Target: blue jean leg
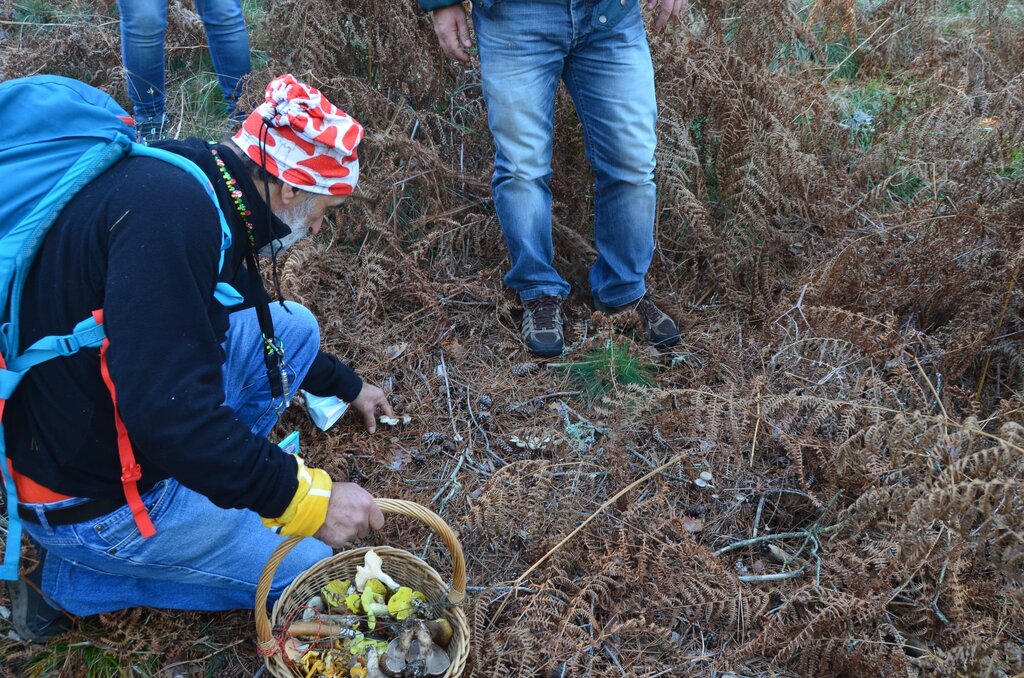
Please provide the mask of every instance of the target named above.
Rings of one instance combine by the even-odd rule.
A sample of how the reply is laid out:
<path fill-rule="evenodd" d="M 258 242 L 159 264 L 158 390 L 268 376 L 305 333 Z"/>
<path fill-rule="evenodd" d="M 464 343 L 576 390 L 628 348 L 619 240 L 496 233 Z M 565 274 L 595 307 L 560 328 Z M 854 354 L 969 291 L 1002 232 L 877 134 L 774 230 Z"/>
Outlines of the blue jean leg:
<path fill-rule="evenodd" d="M 567 297 L 571 286 L 553 269 L 554 253 L 552 235 L 550 178 L 555 97 L 569 43 L 571 23 L 567 8 L 556 3 L 530 2 L 498 2 L 487 8 L 474 2 L 473 17 L 481 66 L 483 92 L 488 112 L 488 122 L 496 147 L 492 188 L 495 207 L 507 244 L 512 265 L 504 280 L 524 301 L 547 295 Z"/>
<path fill-rule="evenodd" d="M 164 111 L 165 79 L 164 44 L 167 23 L 167 0 L 117 0 L 121 21 L 121 49 L 129 97 L 133 103 L 135 116 L 139 122 L 163 116 Z"/>
<path fill-rule="evenodd" d="M 642 297 L 645 292 L 645 277 L 654 253 L 654 225 L 656 205 L 656 187 L 654 182 L 657 106 L 652 64 L 639 4 L 633 1 L 631 8 L 612 30 L 591 30 L 575 45 L 565 64 L 564 78 L 583 125 L 586 152 L 595 176 L 594 239 L 599 255 L 590 272 L 590 285 L 595 299 L 608 306 L 620 306 Z"/>
<path fill-rule="evenodd" d="M 231 314 L 229 328 L 225 345 L 226 358 L 222 371 L 224 379 L 225 403 L 237 412 L 239 419 L 249 425 L 254 434 L 267 436 L 275 424 L 283 404 L 281 399 L 272 402 L 270 386 L 263 360 L 262 335 L 254 308 Z M 269 305 L 275 330 L 283 345 L 289 390 L 288 401 L 294 395 L 319 351 L 320 341 L 319 325 L 311 312 L 299 303 L 284 301 L 285 308 L 275 301 Z"/>
<path fill-rule="evenodd" d="M 164 115 L 165 83 L 165 33 L 167 25 L 167 0 L 117 0 L 121 21 L 122 57 L 125 69 L 129 96 L 133 102 L 134 114 L 139 121 L 150 120 Z M 240 0 L 196 0 L 196 8 L 204 23 L 209 49 L 219 83 L 228 106 L 229 115 L 234 114 L 241 79 L 251 71 L 249 42 Z"/>
<path fill-rule="evenodd" d="M 25 525 L 28 532 L 47 552 L 43 575 L 43 589 L 54 601 L 75 615 L 90 615 L 139 605 L 172 609 L 215 610 L 247 608 L 254 604 L 255 588 L 264 564 L 282 539 L 266 528 L 252 511 L 219 508 L 203 496 L 168 478 L 142 495 L 158 532 L 143 541 L 127 506 L 97 519 L 69 526 Z M 223 369 L 227 404 L 236 410 L 239 416 L 255 433 L 264 434 L 276 423 L 277 411 L 270 399 L 260 348 L 260 334 L 253 309 L 232 314 L 225 346 L 227 356 Z M 276 304 L 271 305 L 276 332 L 285 344 L 290 391 L 293 395 L 319 349 L 319 330 L 312 313 L 297 304 L 289 303 L 290 315 Z M 332 553 L 330 546 L 313 539 L 304 539 L 280 565 L 269 596 L 272 603 L 298 574 Z M 44 506 L 51 509 L 81 501 L 73 499 Z"/>
<path fill-rule="evenodd" d="M 212 62 L 227 105 L 229 117 L 236 117 L 239 113 L 236 109 L 237 100 L 241 92 L 241 81 L 251 70 L 250 48 L 246 26 L 240 0 L 195 0 L 197 10 L 204 23 Z"/>

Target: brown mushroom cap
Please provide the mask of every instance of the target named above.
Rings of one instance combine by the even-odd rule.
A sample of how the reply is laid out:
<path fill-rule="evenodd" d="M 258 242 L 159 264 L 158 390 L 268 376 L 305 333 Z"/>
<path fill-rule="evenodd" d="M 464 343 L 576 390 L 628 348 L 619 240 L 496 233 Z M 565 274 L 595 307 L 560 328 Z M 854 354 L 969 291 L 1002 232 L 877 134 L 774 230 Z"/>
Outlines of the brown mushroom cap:
<path fill-rule="evenodd" d="M 451 624 L 447 619 L 439 618 L 438 620 L 426 621 L 424 623 L 430 632 L 431 637 L 434 642 L 443 647 L 447 647 L 449 644 L 453 635 L 453 628 Z"/>

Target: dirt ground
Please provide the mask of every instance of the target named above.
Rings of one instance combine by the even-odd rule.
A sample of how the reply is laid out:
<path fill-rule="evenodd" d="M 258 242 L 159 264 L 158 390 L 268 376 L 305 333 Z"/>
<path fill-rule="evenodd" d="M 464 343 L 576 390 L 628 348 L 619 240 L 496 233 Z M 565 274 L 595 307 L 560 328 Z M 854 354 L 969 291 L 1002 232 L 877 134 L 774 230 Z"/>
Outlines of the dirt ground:
<path fill-rule="evenodd" d="M 693 1 L 687 20 L 650 39 L 660 100 L 657 248 L 648 283 L 684 328 L 681 345 L 655 352 L 638 339 L 636 318 L 590 312 L 586 272 L 596 255 L 591 238 L 593 189 L 578 120 L 564 91 L 559 94 L 553 183 L 557 266 L 575 287 L 567 306 L 569 351 L 554 361 L 531 360 L 518 339 L 517 302 L 500 282 L 508 260 L 490 199 L 491 148 L 476 64 L 464 68 L 442 59 L 429 22 L 411 3 L 278 1 L 246 3 L 258 65 L 246 98 L 256 103 L 268 78 L 289 71 L 306 78 L 366 126 L 360 187 L 372 199 L 353 204 L 314 241 L 301 245 L 282 263 L 284 291 L 320 317 L 325 345 L 390 392 L 393 405 L 413 421 L 369 436 L 352 417 L 323 434 L 294 406 L 274 434 L 300 429 L 309 462 L 361 483 L 378 496 L 410 499 L 431 507 L 459 532 L 469 570 L 472 676 L 604 676 L 1019 675 L 1024 669 L 1024 329 L 1020 270 L 1024 252 L 1024 8 L 1006 0 L 931 0 Z M 250 613 L 199 614 L 139 609 L 81 621 L 73 632 L 40 649 L 1 639 L 3 662 L 12 675 L 252 676 L 259 666 Z M 0 77 L 51 71 L 84 79 L 124 99 L 113 0 L 53 3 L 33 0 L 0 6 Z M 176 135 L 224 133 L 201 26 L 190 4 L 171 4 L 169 93 Z M 410 549 L 449 577 L 451 561 L 425 527 L 394 517 L 371 542 Z"/>

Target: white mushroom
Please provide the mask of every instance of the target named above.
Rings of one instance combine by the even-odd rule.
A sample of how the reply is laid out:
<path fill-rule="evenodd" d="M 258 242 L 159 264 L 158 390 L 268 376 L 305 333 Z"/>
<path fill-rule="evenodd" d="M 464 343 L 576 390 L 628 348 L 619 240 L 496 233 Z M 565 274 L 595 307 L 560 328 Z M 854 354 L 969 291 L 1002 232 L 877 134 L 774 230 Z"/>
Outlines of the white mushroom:
<path fill-rule="evenodd" d="M 366 656 L 366 668 L 367 672 L 365 678 L 386 678 L 385 674 L 381 672 L 380 663 L 380 659 L 376 647 L 372 645 L 367 647 Z"/>
<path fill-rule="evenodd" d="M 397 589 L 401 586 L 389 576 L 382 571 L 382 559 L 371 549 L 364 555 L 364 565 L 356 567 L 355 586 L 358 592 L 364 591 L 366 582 L 372 579 L 377 579 L 389 589 Z"/>

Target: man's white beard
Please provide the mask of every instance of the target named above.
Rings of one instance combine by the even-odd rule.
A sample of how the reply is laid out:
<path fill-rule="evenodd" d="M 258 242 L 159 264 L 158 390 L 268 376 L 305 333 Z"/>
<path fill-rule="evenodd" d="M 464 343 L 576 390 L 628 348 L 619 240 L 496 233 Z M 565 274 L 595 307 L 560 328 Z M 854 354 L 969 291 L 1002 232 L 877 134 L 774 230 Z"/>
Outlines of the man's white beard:
<path fill-rule="evenodd" d="M 259 250 L 260 254 L 267 257 L 272 257 L 285 251 L 308 234 L 311 230 L 310 217 L 315 207 L 316 198 L 308 197 L 301 203 L 278 214 L 278 218 L 292 229 L 289 234 L 283 237 L 272 241 Z"/>

